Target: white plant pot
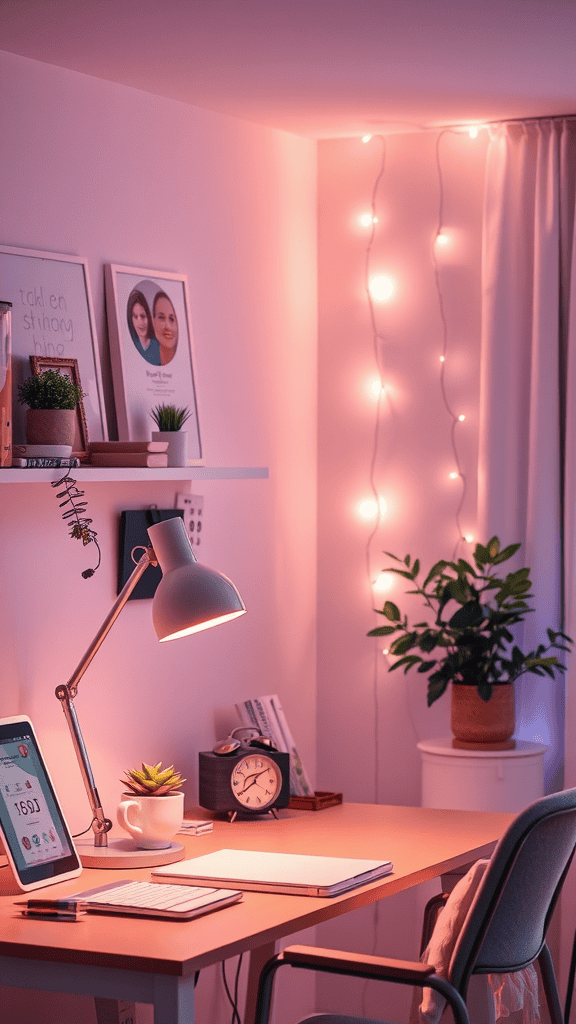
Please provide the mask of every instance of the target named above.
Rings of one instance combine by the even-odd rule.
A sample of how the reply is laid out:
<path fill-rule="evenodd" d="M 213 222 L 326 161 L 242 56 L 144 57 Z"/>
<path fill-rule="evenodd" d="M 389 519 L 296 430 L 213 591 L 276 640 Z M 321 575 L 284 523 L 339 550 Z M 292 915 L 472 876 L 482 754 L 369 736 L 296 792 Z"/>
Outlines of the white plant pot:
<path fill-rule="evenodd" d="M 125 794 L 117 809 L 117 819 L 122 828 L 134 839 L 138 848 L 152 850 L 169 848 L 172 840 L 181 827 L 184 813 L 184 792 L 179 792 L 160 796 L 137 796 L 133 794 Z"/>
<path fill-rule="evenodd" d="M 167 451 L 169 467 L 186 467 L 188 463 L 188 433 L 181 430 L 179 431 L 152 431 L 152 440 L 157 441 L 167 441 L 169 445 Z"/>

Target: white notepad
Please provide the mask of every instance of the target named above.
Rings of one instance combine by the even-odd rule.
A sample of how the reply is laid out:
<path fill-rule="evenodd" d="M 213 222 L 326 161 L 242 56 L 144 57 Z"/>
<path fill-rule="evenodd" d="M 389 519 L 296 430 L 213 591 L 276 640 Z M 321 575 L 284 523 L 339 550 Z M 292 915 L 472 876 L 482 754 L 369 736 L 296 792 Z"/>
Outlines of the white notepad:
<path fill-rule="evenodd" d="M 191 884 L 214 884 L 221 888 L 237 888 L 247 890 L 328 897 L 337 895 L 375 880 L 392 872 L 393 866 L 390 861 L 385 861 L 227 849 L 222 849 L 211 853 L 152 870 L 152 875 L 160 880 Z"/>

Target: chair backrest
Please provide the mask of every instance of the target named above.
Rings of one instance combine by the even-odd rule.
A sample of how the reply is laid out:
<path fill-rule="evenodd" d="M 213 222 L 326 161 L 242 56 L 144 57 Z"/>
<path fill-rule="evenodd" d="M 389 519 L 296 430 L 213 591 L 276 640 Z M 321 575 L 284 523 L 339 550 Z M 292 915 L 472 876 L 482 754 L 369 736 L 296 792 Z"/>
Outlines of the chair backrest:
<path fill-rule="evenodd" d="M 481 882 L 454 948 L 449 970 L 450 981 L 464 995 L 469 978 L 472 973 L 507 973 L 522 969 L 537 959 L 544 945 L 548 925 L 576 846 L 576 788 L 541 798 L 519 814 L 497 845 Z"/>

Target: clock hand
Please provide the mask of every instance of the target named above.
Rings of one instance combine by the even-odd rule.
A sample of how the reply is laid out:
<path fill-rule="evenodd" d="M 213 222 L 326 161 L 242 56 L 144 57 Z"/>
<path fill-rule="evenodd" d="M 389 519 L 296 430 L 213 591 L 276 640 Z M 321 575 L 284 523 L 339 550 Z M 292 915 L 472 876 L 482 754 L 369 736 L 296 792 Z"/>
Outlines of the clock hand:
<path fill-rule="evenodd" d="M 270 770 L 267 768 L 258 773 L 254 773 L 254 774 L 247 777 L 249 779 L 253 779 L 253 781 L 248 783 L 248 785 L 245 785 L 243 789 L 239 791 L 238 795 L 241 795 L 246 792 L 248 788 L 250 788 L 257 783 L 258 778 L 262 775 L 267 773 Z"/>

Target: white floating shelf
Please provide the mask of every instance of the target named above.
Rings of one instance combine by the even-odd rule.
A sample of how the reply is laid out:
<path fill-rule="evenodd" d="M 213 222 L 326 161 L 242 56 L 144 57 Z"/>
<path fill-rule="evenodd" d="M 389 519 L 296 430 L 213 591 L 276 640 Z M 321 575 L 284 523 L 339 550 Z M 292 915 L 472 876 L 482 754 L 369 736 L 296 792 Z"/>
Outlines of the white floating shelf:
<path fill-rule="evenodd" d="M 36 483 L 57 481 L 68 473 L 79 482 L 144 482 L 178 480 L 225 479 L 267 479 L 269 475 L 268 467 L 221 467 L 191 466 L 179 468 L 142 468 L 131 467 L 111 468 L 84 466 L 75 468 L 0 468 L 0 483 Z"/>

